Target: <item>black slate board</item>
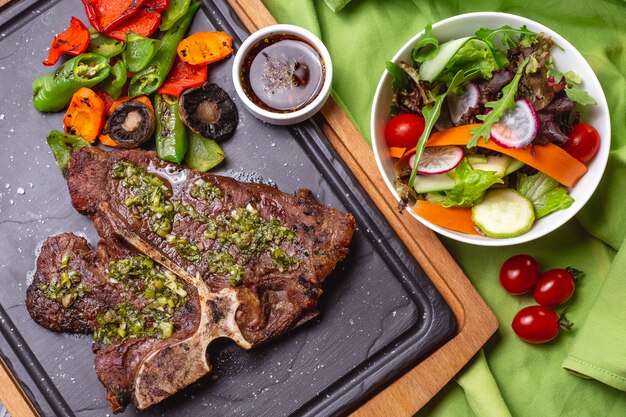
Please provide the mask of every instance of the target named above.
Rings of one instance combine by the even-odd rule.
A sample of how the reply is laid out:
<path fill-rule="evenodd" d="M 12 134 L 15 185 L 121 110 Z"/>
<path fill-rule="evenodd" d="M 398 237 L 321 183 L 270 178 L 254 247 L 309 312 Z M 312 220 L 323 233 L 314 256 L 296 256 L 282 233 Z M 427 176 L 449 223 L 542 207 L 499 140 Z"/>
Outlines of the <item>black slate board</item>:
<path fill-rule="evenodd" d="M 450 309 L 314 124 L 308 122 L 292 128 L 269 126 L 252 117 L 237 99 L 230 77 L 232 58 L 209 67 L 209 79 L 225 88 L 239 108 L 240 123 L 235 136 L 222 144 L 229 160 L 215 172 L 242 180 L 269 182 L 290 193 L 302 187 L 311 189 L 321 203 L 354 213 L 358 224 L 349 256 L 327 280 L 318 318 L 284 337 L 246 353 L 231 341 L 217 341 L 208 349 L 215 372 L 158 405 L 140 413 L 131 405 L 123 416 L 326 416 L 347 414 L 454 335 L 456 324 Z M 2 285 L 0 294 L 0 350 L 36 406 L 44 416 L 109 416 L 104 389 L 94 375 L 90 336 L 51 333 L 30 320 L 24 304 L 25 292 L 33 273 L 38 247 L 48 236 L 67 231 L 81 233 L 94 245 L 98 238 L 89 220 L 74 211 L 63 179 L 44 140 L 50 130 L 62 128 L 62 114 L 40 114 L 31 106 L 31 81 L 50 70 L 40 64 L 54 35 L 66 27 L 72 14 L 87 23 L 80 0 L 52 1 L 22 0 L 0 13 L 0 262 Z M 223 0 L 204 1 L 190 31 L 223 30 L 233 35 L 235 49 L 248 34 Z"/>

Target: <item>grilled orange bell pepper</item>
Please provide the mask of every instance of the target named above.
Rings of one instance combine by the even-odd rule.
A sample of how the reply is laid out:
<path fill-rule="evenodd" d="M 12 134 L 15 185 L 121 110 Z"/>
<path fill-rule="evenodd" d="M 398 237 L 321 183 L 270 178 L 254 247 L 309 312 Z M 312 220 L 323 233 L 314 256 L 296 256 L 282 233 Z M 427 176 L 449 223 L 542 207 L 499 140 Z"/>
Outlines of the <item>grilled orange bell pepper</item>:
<path fill-rule="evenodd" d="M 91 143 L 93 143 L 98 136 L 103 126 L 105 113 L 105 105 L 102 99 L 91 89 L 83 87 L 78 90 L 73 96 L 64 118 L 64 129 L 66 133 L 79 136 Z"/>
<path fill-rule="evenodd" d="M 232 53 L 232 39 L 226 32 L 197 32 L 181 41 L 177 48 L 178 55 L 182 61 L 186 62 L 192 65 L 203 65 L 218 61 L 228 56 Z"/>

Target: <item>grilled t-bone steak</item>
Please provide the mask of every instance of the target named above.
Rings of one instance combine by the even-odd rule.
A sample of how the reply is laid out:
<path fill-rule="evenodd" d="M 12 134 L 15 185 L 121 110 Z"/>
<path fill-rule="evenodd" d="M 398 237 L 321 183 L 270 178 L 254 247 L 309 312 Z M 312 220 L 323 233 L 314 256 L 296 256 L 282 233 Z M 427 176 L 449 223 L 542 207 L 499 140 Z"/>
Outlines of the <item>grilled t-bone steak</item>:
<path fill-rule="evenodd" d="M 102 240 L 93 252 L 84 240 L 68 233 L 50 238 L 44 245 L 33 284 L 29 287 L 27 302 L 30 313 L 39 324 L 57 331 L 95 331 L 96 371 L 107 392 L 113 411 L 119 412 L 131 399 L 141 410 L 158 402 L 210 371 L 205 354 L 206 346 L 216 337 L 229 337 L 246 349 L 289 331 L 313 317 L 323 281 L 347 254 L 354 226 L 353 216 L 318 204 L 308 190 L 300 190 L 293 196 L 266 185 L 242 183 L 229 178 L 189 170 L 159 160 L 153 152 L 130 150 L 107 152 L 94 147 L 84 147 L 73 155 L 68 177 L 68 184 L 74 208 L 92 218 Z M 155 281 L 164 281 L 173 289 L 164 297 L 162 289 L 154 295 Z M 158 301 L 170 304 L 165 315 L 157 309 L 156 319 L 149 314 Z M 67 279 L 68 271 L 75 271 L 83 280 Z M 58 285 L 65 271 L 65 287 Z M 173 274 L 185 282 L 181 284 Z"/>

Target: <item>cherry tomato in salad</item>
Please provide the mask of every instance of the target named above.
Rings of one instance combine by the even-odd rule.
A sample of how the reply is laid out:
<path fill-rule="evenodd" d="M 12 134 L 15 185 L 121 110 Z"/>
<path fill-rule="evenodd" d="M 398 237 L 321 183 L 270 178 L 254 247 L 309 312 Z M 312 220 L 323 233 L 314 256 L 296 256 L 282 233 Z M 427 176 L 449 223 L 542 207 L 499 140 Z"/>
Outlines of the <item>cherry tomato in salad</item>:
<path fill-rule="evenodd" d="M 528 293 L 535 285 L 539 276 L 539 267 L 537 261 L 531 255 L 520 254 L 508 258 L 503 264 L 500 270 L 500 282 L 502 287 L 509 293 L 513 295 L 518 295 Z"/>
<path fill-rule="evenodd" d="M 560 320 L 558 315 L 548 307 L 535 305 L 526 307 L 519 311 L 514 318 L 512 323 L 512 327 L 517 336 L 524 341 L 530 343 L 545 343 L 555 338 L 559 334 Z"/>
<path fill-rule="evenodd" d="M 598 132 L 593 126 L 583 123 L 579 123 L 574 125 L 573 129 L 568 135 L 569 140 L 563 145 L 563 149 L 575 158 L 584 163 L 585 163 L 592 159 L 598 151 L 600 144 L 600 137 Z"/>
<path fill-rule="evenodd" d="M 554 307 L 564 303 L 570 299 L 575 289 L 575 278 L 570 270 L 557 268 L 549 270 L 542 274 L 535 288 L 533 295 L 536 302 L 541 305 Z"/>
<path fill-rule="evenodd" d="M 425 126 L 425 122 L 423 118 L 414 114 L 399 114 L 391 119 L 387 124 L 385 128 L 385 138 L 389 147 L 397 147 L 412 148 L 416 146 L 417 142 L 424 130 Z"/>

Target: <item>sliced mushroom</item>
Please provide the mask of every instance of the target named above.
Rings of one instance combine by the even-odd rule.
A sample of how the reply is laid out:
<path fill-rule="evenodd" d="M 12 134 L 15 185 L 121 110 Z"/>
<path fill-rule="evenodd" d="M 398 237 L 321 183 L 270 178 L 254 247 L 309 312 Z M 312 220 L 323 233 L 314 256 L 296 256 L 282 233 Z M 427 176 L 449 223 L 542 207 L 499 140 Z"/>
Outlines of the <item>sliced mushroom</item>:
<path fill-rule="evenodd" d="M 135 148 L 150 139 L 154 132 L 155 126 L 155 117 L 153 111 L 145 104 L 138 101 L 128 101 L 119 105 L 112 113 L 109 119 L 107 127 L 107 134 L 120 146 L 126 148 Z"/>
<path fill-rule="evenodd" d="M 206 83 L 202 86 L 188 90 L 183 93 L 180 98 L 180 116 L 183 122 L 193 131 L 207 138 L 218 140 L 224 139 L 230 137 L 236 128 L 238 121 L 238 115 L 235 105 L 226 92 L 214 83 Z"/>

